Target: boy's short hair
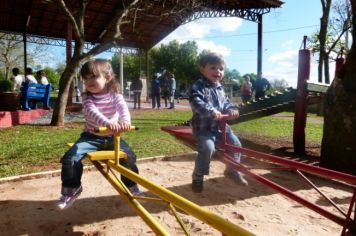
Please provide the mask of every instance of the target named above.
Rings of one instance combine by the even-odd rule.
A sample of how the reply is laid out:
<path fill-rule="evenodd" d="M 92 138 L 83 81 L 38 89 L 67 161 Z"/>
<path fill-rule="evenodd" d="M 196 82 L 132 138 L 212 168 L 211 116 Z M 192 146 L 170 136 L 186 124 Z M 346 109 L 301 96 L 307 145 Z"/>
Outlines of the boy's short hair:
<path fill-rule="evenodd" d="M 205 66 L 207 64 L 216 64 L 223 63 L 225 66 L 225 62 L 224 59 L 222 55 L 214 52 L 208 52 L 201 55 L 199 61 L 199 66 Z"/>
<path fill-rule="evenodd" d="M 20 74 L 19 73 L 19 68 L 16 67 L 12 69 L 12 73 L 16 75 Z"/>
<path fill-rule="evenodd" d="M 33 72 L 32 68 L 28 67 L 26 68 L 25 69 L 25 73 L 28 74 L 32 74 Z"/>

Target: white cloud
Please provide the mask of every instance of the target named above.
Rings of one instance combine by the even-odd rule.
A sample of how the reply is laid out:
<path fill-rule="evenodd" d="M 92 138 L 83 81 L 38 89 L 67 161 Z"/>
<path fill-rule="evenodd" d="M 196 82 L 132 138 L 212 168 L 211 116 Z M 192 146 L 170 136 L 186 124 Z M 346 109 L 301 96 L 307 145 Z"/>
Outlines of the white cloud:
<path fill-rule="evenodd" d="M 266 70 L 265 69 L 263 76 L 270 79 L 270 80 L 277 79 L 283 79 L 287 81 L 289 85 L 289 86 L 296 87 L 297 83 L 298 69 L 298 50 L 286 50 L 288 51 L 283 51 L 278 53 L 272 54 L 268 59 L 268 68 L 271 68 Z M 285 46 L 286 45 L 290 45 L 291 42 L 286 42 Z"/>
<path fill-rule="evenodd" d="M 293 47 L 295 43 L 295 41 L 293 40 L 289 40 L 283 43 L 282 44 L 282 48 L 286 49 L 287 50 L 291 50 Z"/>
<path fill-rule="evenodd" d="M 196 41 L 198 46 L 198 50 L 199 52 L 203 50 L 204 49 L 209 50 L 215 52 L 217 52 L 221 54 L 225 57 L 230 55 L 231 53 L 231 49 L 223 45 L 219 45 L 212 41 L 208 41 L 200 40 L 197 41 Z"/>
<path fill-rule="evenodd" d="M 286 51 L 274 54 L 268 58 L 268 65 L 265 66 L 269 68 L 264 71 L 263 76 L 271 80 L 276 79 L 283 79 L 288 82 L 289 86 L 296 87 L 298 79 L 298 60 L 299 62 L 298 54 L 299 50 L 289 50 L 291 51 Z M 312 57 L 311 61 L 309 82 L 314 83 L 318 83 L 317 70 L 318 65 L 315 58 Z M 329 65 L 330 67 L 330 78 L 332 79 L 334 75 L 335 71 L 335 63 L 331 61 Z"/>
<path fill-rule="evenodd" d="M 199 51 L 204 49 L 208 49 L 212 51 L 217 51 L 226 56 L 231 54 L 231 50 L 225 46 L 216 44 L 212 41 L 206 40 L 199 40 L 206 37 L 210 34 L 218 35 L 227 32 L 233 32 L 242 25 L 242 19 L 235 17 L 223 17 L 221 18 L 202 18 L 181 26 L 174 31 L 159 43 L 157 46 L 161 44 L 166 44 L 173 40 L 177 40 L 178 42 L 183 43 L 189 40 L 193 40 L 197 42 Z"/>
<path fill-rule="evenodd" d="M 298 57 L 298 51 L 296 50 L 287 50 L 282 52 L 273 54 L 271 57 L 269 57 L 268 61 L 275 63 L 279 63 L 284 62 L 287 60 L 292 60 Z"/>
<path fill-rule="evenodd" d="M 222 17 L 220 18 L 215 18 L 201 19 L 198 21 L 202 23 L 201 24 L 205 25 L 211 29 L 215 31 L 228 32 L 233 32 L 239 28 L 242 24 L 242 20 L 243 21 L 241 18 L 233 17 Z"/>

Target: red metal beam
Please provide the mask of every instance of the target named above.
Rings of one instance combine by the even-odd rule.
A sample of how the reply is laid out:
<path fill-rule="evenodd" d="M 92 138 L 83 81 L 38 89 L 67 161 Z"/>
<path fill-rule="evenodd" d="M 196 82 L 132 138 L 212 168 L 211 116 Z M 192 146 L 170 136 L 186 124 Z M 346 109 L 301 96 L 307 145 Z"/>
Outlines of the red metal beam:
<path fill-rule="evenodd" d="M 353 185 L 356 185 L 356 176 L 320 167 L 302 163 L 295 161 L 286 159 L 276 156 L 260 152 L 245 148 L 240 148 L 226 143 L 223 147 L 236 152 L 240 152 L 249 156 L 254 157 L 265 160 L 285 166 L 296 169 L 322 176 L 346 182 Z"/>
<path fill-rule="evenodd" d="M 282 194 L 299 203 L 313 210 L 323 216 L 329 219 L 342 226 L 345 224 L 345 219 L 330 212 L 313 203 L 309 201 L 304 199 L 298 195 L 285 188 L 284 187 L 273 182 L 268 179 L 261 176 L 250 171 L 242 165 L 236 162 L 230 157 L 226 157 L 226 155 L 225 154 L 225 158 L 219 159 L 223 162 L 227 164 L 233 168 L 238 170 L 255 179 L 263 184 L 268 186 Z"/>

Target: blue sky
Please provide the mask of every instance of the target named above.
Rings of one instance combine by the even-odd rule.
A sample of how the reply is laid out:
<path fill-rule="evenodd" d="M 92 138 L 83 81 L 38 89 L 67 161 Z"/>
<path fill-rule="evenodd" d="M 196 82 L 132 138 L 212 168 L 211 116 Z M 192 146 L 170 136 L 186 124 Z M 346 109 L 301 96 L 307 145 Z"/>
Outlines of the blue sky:
<path fill-rule="evenodd" d="M 277 79 L 285 79 L 291 86 L 295 87 L 297 83 L 298 55 L 298 50 L 300 49 L 304 35 L 310 35 L 318 31 L 321 14 L 321 5 L 320 0 L 285 0 L 281 8 L 272 9 L 270 13 L 264 15 L 263 20 L 263 76 L 270 80 Z M 175 39 L 182 43 L 190 40 L 194 40 L 198 43 L 199 50 L 207 49 L 224 54 L 228 69 L 235 69 L 242 74 L 249 73 L 257 73 L 257 24 L 249 21 L 238 18 L 224 18 L 216 18 L 200 19 L 181 26 L 173 32 L 157 45 L 168 42 Z M 316 70 L 316 61 L 312 59 L 311 81 L 315 83 L 317 79 Z M 65 58 L 65 50 L 58 47 L 54 47 L 60 55 L 54 58 Z M 330 73 L 333 74 L 334 68 L 334 64 L 330 63 Z M 111 53 L 103 53 L 101 57 L 111 57 Z"/>
<path fill-rule="evenodd" d="M 269 79 L 284 79 L 288 82 L 290 86 L 296 86 L 297 80 L 298 54 L 304 35 L 310 35 L 319 30 L 319 20 L 321 16 L 321 5 L 320 0 L 285 0 L 281 8 L 272 9 L 270 13 L 264 15 L 263 20 L 263 76 Z M 208 19 L 200 19 L 182 26 L 172 33 L 160 43 L 166 43 L 173 39 L 183 42 L 190 40 L 195 40 L 198 44 L 200 50 L 207 49 L 218 52 L 224 55 L 229 69 L 237 69 L 241 74 L 250 73 L 257 73 L 257 24 L 249 21 L 238 18 L 212 18 Z M 316 81 L 316 76 L 315 61 L 314 59 L 311 74 L 311 81 Z M 333 72 L 333 64 L 332 67 L 330 71 Z"/>

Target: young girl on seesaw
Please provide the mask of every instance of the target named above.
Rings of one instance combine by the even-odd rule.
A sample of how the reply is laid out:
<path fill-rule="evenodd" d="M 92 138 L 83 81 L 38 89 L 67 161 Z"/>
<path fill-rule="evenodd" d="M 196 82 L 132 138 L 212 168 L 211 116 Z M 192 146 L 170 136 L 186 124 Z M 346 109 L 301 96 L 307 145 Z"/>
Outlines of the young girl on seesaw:
<path fill-rule="evenodd" d="M 86 91 L 83 95 L 83 107 L 85 119 L 85 127 L 79 138 L 76 142 L 64 155 L 61 160 L 62 165 L 61 178 L 62 182 L 61 197 L 58 203 L 59 209 L 64 209 L 68 207 L 75 201 L 82 191 L 81 179 L 83 170 L 82 160 L 87 153 L 99 150 L 114 150 L 114 134 L 121 131 L 129 131 L 131 124 L 131 119 L 128 107 L 123 97 L 119 92 L 119 86 L 115 78 L 112 67 L 109 61 L 102 59 L 97 59 L 86 62 L 82 67 L 80 73 L 85 85 Z M 138 173 L 138 169 L 136 165 L 136 156 L 127 143 L 121 137 L 120 142 L 120 147 L 127 155 L 127 160 L 120 159 L 120 164 L 133 171 Z M 122 175 L 121 178 L 123 182 L 130 190 L 135 195 L 140 194 L 137 184 L 129 179 Z M 107 127 L 111 132 L 103 134 L 93 132 L 96 127 Z"/>

